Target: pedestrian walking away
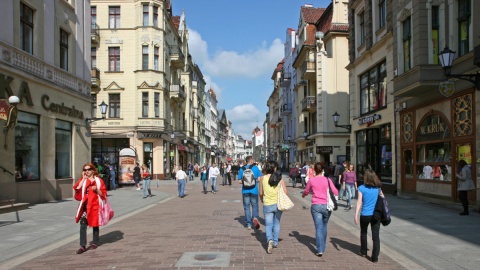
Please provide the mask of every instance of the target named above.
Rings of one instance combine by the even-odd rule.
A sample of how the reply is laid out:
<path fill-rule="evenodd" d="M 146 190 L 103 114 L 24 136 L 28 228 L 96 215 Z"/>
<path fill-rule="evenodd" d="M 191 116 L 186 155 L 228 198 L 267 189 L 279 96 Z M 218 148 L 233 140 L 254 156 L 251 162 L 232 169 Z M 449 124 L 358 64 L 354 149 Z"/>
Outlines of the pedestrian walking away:
<path fill-rule="evenodd" d="M 148 197 L 146 196 L 152 197 L 151 188 L 151 174 L 149 169 L 146 164 L 143 164 L 142 166 L 143 174 L 142 172 L 143 184 L 143 197 L 144 199 Z M 148 196 L 147 194 L 148 191 Z"/>
<path fill-rule="evenodd" d="M 110 183 L 110 188 L 111 190 L 115 190 L 116 188 L 116 172 L 114 166 L 110 164 L 109 167 Z"/>
<path fill-rule="evenodd" d="M 215 194 L 217 192 L 216 188 L 216 184 L 217 178 L 220 173 L 220 172 L 217 166 L 216 167 L 216 163 L 214 163 L 213 162 L 212 167 L 209 168 L 208 173 L 208 178 L 210 179 L 211 183 L 212 193 L 214 193 Z"/>
<path fill-rule="evenodd" d="M 283 212 L 277 209 L 277 203 L 278 194 L 280 187 L 287 194 L 288 192 L 280 170 L 278 172 L 278 164 L 274 161 L 268 161 L 265 167 L 265 175 L 261 179 L 259 185 L 259 195 L 260 199 L 263 204 L 263 211 L 264 215 L 267 244 L 267 253 L 271 255 L 273 248 L 277 247 L 279 242 L 280 226 L 280 222 Z"/>
<path fill-rule="evenodd" d="M 177 185 L 178 185 L 178 195 L 180 198 L 184 198 L 185 196 L 185 185 L 188 180 L 188 178 L 187 174 L 183 171 L 181 166 L 177 166 L 177 169 L 175 177 Z"/>
<path fill-rule="evenodd" d="M 307 182 L 306 188 L 302 194 L 303 198 L 312 193 L 312 197 L 311 214 L 315 225 L 316 235 L 316 247 L 317 251 L 315 255 L 320 257 L 324 254 L 326 247 L 326 243 L 328 228 L 328 222 L 333 209 L 328 205 L 329 193 L 329 187 L 335 195 L 338 195 L 338 191 L 331 180 L 323 175 L 325 168 L 321 163 L 315 163 L 314 166 L 315 176 Z"/>
<path fill-rule="evenodd" d="M 360 255 L 366 257 L 367 255 L 367 236 L 368 224 L 371 228 L 373 245 L 372 254 L 370 258 L 372 262 L 378 262 L 378 258 L 380 250 L 380 239 L 379 235 L 380 227 L 380 220 L 374 219 L 374 211 L 379 194 L 382 198 L 384 195 L 380 188 L 382 184 L 381 182 L 373 170 L 367 169 L 364 174 L 364 184 L 358 188 L 358 199 L 355 212 L 354 222 L 358 225 L 359 221 L 358 218 L 360 214 L 360 243 L 361 241 Z"/>
<path fill-rule="evenodd" d="M 348 162 L 346 161 L 344 161 L 339 169 L 339 175 L 338 173 L 339 178 L 338 183 L 340 185 L 339 190 L 339 200 L 343 200 L 345 201 L 347 200 L 345 196 L 344 198 L 344 193 L 346 196 L 346 193 L 344 185 L 345 185 L 344 178 L 344 172 L 347 170 L 348 166 Z"/>
<path fill-rule="evenodd" d="M 102 200 L 105 200 L 107 196 L 107 190 L 105 184 L 101 178 L 100 178 L 97 170 L 92 163 L 88 163 L 83 166 L 81 177 L 73 186 L 75 197 L 75 199 L 80 201 L 76 212 L 75 219 L 76 223 L 80 223 L 80 247 L 77 251 L 77 254 L 81 254 L 87 251 L 86 245 L 87 241 L 87 227 L 93 227 L 93 238 L 91 246 L 87 249 L 96 249 L 100 243 L 99 242 L 99 209 L 101 209 Z"/>
<path fill-rule="evenodd" d="M 458 163 L 458 169 L 459 173 L 456 175 L 458 180 L 458 196 L 462 204 L 463 208 L 463 212 L 460 213 L 460 215 L 469 215 L 469 211 L 468 192 L 475 189 L 474 183 L 473 183 L 471 170 L 469 166 L 465 160 L 460 160 Z"/>
<path fill-rule="evenodd" d="M 137 162 L 135 167 L 134 168 L 133 177 L 135 182 L 136 188 L 136 190 L 140 190 L 141 189 L 140 186 L 141 170 L 138 162 Z"/>
<path fill-rule="evenodd" d="M 263 175 L 258 167 L 259 166 L 254 165 L 254 160 L 252 156 L 246 156 L 246 165 L 240 168 L 238 176 L 238 180 L 239 184 L 242 184 L 242 194 L 243 204 L 245 216 L 245 225 L 247 229 L 252 229 L 252 222 L 257 230 L 260 228 L 260 224 L 258 220 L 259 215 L 258 198 L 258 179 Z M 251 176 L 256 183 L 252 186 L 246 186 L 245 183 L 248 179 L 243 176 L 248 169 L 248 176 Z"/>

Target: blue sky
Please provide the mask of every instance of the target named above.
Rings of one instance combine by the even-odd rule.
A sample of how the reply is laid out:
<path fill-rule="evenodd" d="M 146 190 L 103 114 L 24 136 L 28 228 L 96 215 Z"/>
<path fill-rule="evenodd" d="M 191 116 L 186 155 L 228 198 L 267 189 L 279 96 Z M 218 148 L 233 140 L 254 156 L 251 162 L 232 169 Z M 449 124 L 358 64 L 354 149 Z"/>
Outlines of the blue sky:
<path fill-rule="evenodd" d="M 218 108 L 226 110 L 227 117 L 232 123 L 235 133 L 242 135 L 244 139 L 251 140 L 251 132 L 257 125 L 261 128 L 268 110 L 267 101 L 273 89 L 272 75 L 277 65 L 284 57 L 284 45 L 287 28 L 297 29 L 301 6 L 311 4 L 315 7 L 327 7 L 331 0 L 307 0 L 307 2 L 291 0 L 244 0 L 240 1 L 220 0 L 172 0 L 173 14 L 179 17 L 184 9 L 190 37 L 189 44 L 190 52 L 195 62 L 201 69 L 207 84 L 207 89 L 211 88 L 216 92 L 218 101 Z"/>

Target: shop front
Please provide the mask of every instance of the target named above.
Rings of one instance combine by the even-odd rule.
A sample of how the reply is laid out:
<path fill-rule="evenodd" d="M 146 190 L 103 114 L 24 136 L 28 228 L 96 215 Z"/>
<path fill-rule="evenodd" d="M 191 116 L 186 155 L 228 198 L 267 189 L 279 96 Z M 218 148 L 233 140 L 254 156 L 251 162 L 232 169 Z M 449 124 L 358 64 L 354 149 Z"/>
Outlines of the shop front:
<path fill-rule="evenodd" d="M 402 160 L 401 168 L 402 192 L 417 194 L 428 197 L 452 201 L 458 201 L 457 184 L 458 163 L 461 159 L 466 161 L 472 172 L 472 177 L 475 183 L 477 178 L 476 157 L 477 147 L 475 133 L 475 92 L 467 91 L 447 99 L 434 103 L 404 111 L 400 115 L 401 156 Z M 468 192 L 469 201 L 477 201 L 476 192 Z"/>

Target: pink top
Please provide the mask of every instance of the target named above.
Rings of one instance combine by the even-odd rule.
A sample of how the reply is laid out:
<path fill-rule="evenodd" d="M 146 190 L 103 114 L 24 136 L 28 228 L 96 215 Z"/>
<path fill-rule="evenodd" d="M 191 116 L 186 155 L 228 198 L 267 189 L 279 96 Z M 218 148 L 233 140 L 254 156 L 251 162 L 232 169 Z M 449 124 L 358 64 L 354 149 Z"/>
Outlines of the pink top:
<path fill-rule="evenodd" d="M 352 185 L 354 185 L 356 181 L 356 172 L 354 171 L 348 171 L 344 172 L 344 179 L 343 179 L 345 183 Z"/>
<path fill-rule="evenodd" d="M 309 180 L 303 193 L 303 196 L 307 196 L 312 190 L 312 204 L 327 204 L 328 202 L 328 196 L 327 198 L 328 190 L 328 186 L 327 179 L 330 183 L 330 187 L 334 194 L 338 196 L 338 191 L 332 181 L 328 178 L 324 176 L 317 176 Z"/>

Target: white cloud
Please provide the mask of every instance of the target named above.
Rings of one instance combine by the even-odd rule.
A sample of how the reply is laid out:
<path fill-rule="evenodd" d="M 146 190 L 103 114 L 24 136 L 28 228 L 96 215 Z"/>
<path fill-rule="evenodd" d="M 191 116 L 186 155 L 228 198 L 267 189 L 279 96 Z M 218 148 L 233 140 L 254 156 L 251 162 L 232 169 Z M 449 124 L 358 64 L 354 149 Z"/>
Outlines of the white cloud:
<path fill-rule="evenodd" d="M 197 31 L 190 29 L 188 29 L 189 34 L 189 38 L 188 42 L 189 46 L 189 51 L 192 56 L 192 57 L 196 63 L 200 65 L 205 62 L 208 61 L 208 47 L 207 42 L 202 39 L 201 35 Z"/>
<path fill-rule="evenodd" d="M 245 139 L 250 141 L 252 132 L 258 125 L 261 130 L 262 128 L 263 121 L 263 117 L 260 111 L 252 104 L 242 104 L 244 105 L 239 105 L 235 107 L 231 110 L 227 110 L 226 113 L 227 118 L 234 123 L 233 127 L 236 134 L 240 134 Z"/>

